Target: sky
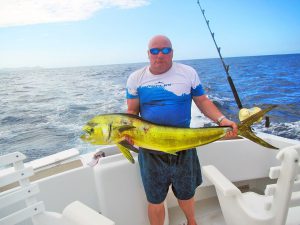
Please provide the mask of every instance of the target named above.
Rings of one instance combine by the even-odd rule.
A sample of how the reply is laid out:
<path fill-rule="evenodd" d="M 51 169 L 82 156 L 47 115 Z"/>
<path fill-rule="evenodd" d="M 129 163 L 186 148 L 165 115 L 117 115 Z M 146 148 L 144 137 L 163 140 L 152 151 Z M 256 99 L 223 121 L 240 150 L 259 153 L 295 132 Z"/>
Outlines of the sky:
<path fill-rule="evenodd" d="M 0 0 L 0 69 L 22 67 L 44 67 L 49 68 L 98 65 L 147 62 L 147 47 L 149 39 L 156 34 L 162 34 L 168 36 L 172 41 L 174 52 L 174 60 L 213 58 L 218 57 L 217 53 L 196 0 Z M 300 53 L 300 0 L 200 0 L 211 27 L 224 58 L 229 57 L 280 54 Z"/>

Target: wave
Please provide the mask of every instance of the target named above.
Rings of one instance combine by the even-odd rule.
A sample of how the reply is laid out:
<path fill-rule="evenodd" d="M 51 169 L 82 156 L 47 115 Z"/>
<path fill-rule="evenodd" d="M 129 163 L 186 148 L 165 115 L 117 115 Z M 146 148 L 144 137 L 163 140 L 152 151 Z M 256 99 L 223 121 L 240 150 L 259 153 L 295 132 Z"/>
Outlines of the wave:
<path fill-rule="evenodd" d="M 14 151 L 21 151 L 28 155 L 28 161 L 76 146 L 83 152 L 93 151 L 98 146 L 92 146 L 82 142 L 79 138 L 82 126 L 96 114 L 126 112 L 125 85 L 129 74 L 135 70 L 142 67 L 145 63 L 138 64 L 131 64 L 51 69 L 39 69 L 11 71 L 0 71 L 0 132 L 0 140 L 1 150 L 3 154 Z M 255 130 L 299 140 L 300 118 L 300 91 L 299 87 L 300 79 L 300 54 L 293 55 L 249 57 L 226 58 L 226 62 L 231 65 L 231 75 L 234 81 L 244 107 L 250 108 L 254 106 L 266 107 L 275 104 L 279 106 L 270 112 L 271 124 L 270 128 L 265 128 L 263 123 L 254 125 Z M 205 60 L 189 60 L 182 62 L 194 67 L 198 73 L 207 95 L 228 118 L 238 121 L 238 110 L 219 59 L 209 59 Z M 201 114 L 197 108 L 193 105 L 191 127 L 215 126 L 216 124 Z"/>

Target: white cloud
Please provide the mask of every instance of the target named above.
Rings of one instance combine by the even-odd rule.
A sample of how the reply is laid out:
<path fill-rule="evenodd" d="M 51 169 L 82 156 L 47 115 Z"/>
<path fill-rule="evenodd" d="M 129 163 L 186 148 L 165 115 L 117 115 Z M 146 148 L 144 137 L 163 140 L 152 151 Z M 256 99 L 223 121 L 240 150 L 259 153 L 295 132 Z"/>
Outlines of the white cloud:
<path fill-rule="evenodd" d="M 23 25 L 46 23 L 83 20 L 90 17 L 97 11 L 104 8 L 115 7 L 119 7 L 124 9 L 144 6 L 149 4 L 149 0 L 0 0 L 0 27 L 18 26 Z"/>

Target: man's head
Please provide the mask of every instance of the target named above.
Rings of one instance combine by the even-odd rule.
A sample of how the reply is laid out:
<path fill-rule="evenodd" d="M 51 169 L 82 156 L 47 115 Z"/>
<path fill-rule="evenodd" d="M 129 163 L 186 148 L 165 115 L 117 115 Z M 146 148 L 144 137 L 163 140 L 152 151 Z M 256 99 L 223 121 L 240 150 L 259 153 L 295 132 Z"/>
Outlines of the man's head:
<path fill-rule="evenodd" d="M 150 62 L 150 71 L 154 74 L 161 74 L 167 71 L 171 68 L 172 64 L 173 53 L 171 41 L 166 36 L 160 35 L 156 35 L 150 39 L 148 46 L 148 55 Z"/>

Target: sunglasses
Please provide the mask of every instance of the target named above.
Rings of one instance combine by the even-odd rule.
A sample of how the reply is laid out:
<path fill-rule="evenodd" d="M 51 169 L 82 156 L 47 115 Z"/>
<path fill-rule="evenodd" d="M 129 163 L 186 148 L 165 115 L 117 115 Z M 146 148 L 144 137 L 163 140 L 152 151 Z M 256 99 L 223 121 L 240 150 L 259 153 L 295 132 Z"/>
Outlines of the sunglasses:
<path fill-rule="evenodd" d="M 169 47 L 165 47 L 163 48 L 159 49 L 161 48 L 152 48 L 149 50 L 152 55 L 158 55 L 160 51 L 161 52 L 164 54 L 169 54 L 172 50 L 173 49 Z"/>

